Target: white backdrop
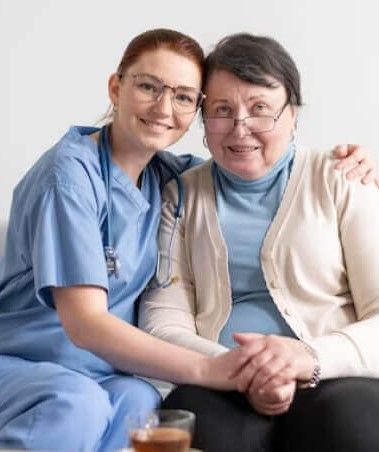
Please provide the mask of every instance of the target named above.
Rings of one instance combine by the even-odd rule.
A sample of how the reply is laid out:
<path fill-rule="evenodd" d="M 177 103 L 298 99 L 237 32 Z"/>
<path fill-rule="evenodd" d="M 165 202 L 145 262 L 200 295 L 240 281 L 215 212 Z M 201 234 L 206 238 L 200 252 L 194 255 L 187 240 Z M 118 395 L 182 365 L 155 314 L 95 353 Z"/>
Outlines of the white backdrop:
<path fill-rule="evenodd" d="M 1 129 L 0 160 L 0 222 L 6 220 L 9 213 L 12 189 L 27 168 L 73 124 L 93 124 L 104 112 L 108 105 L 107 90 L 107 77 L 116 67 L 126 44 L 135 35 L 149 28 L 160 27 L 174 28 L 190 34 L 201 42 L 207 51 L 224 34 L 242 31 L 269 35 L 279 40 L 294 57 L 302 75 L 305 106 L 302 111 L 299 126 L 299 139 L 304 143 L 319 147 L 329 147 L 336 143 L 358 142 L 368 147 L 379 161 L 379 148 L 376 124 L 379 112 L 379 53 L 378 49 L 379 35 L 375 2 L 370 0 L 353 1 L 345 0 L 231 0 L 204 1 L 144 0 L 138 2 L 121 0 L 0 0 L 0 125 Z M 202 145 L 202 130 L 196 120 L 188 135 L 172 148 L 179 152 L 190 152 L 206 156 L 206 151 Z"/>

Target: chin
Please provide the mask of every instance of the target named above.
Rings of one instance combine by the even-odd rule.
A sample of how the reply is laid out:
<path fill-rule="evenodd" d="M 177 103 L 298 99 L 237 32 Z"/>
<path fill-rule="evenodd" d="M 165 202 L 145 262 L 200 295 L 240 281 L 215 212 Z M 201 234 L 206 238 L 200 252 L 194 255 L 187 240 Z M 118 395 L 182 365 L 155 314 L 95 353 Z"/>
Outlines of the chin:
<path fill-rule="evenodd" d="M 168 139 L 169 138 L 162 139 L 164 138 L 158 138 L 160 139 L 154 138 L 156 139 L 147 139 L 141 140 L 145 148 L 151 151 L 156 151 L 163 150 L 170 146 L 171 145 L 176 141 Z"/>
<path fill-rule="evenodd" d="M 241 178 L 247 180 L 252 180 L 257 179 L 261 177 L 265 174 L 266 171 L 262 168 L 257 168 L 255 164 L 254 167 L 250 167 L 250 165 L 234 165 L 231 167 L 226 167 L 227 170 Z"/>

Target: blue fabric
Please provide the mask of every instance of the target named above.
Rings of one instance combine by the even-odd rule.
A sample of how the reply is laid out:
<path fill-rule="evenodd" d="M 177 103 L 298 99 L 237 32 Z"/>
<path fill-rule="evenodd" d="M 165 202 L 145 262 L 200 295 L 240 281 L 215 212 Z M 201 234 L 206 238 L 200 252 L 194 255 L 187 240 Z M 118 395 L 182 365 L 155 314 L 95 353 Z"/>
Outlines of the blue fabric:
<path fill-rule="evenodd" d="M 119 375 L 111 365 L 89 352 L 75 346 L 66 336 L 53 305 L 50 288 L 80 285 L 91 285 L 103 288 L 108 292 L 108 306 L 111 313 L 128 322 L 135 323 L 136 301 L 154 273 L 157 259 L 157 243 L 156 238 L 161 206 L 161 189 L 171 176 L 167 169 L 150 163 L 142 174 L 140 191 L 118 166 L 111 161 L 112 183 L 112 220 L 114 245 L 121 261 L 120 278 L 108 277 L 105 264 L 103 245 L 106 208 L 106 192 L 101 173 L 97 144 L 87 136 L 99 129 L 72 127 L 65 136 L 39 159 L 15 188 L 7 236 L 5 254 L 0 263 L 0 419 L 0 447 L 9 445 L 6 438 L 19 438 L 13 446 L 32 448 L 54 449 L 56 445 L 67 450 L 76 450 L 85 429 L 78 416 L 84 413 L 99 432 L 113 428 L 110 419 L 104 420 L 104 413 L 108 411 L 112 418 L 112 408 L 105 408 L 107 396 L 102 395 L 97 409 L 98 380 Z M 156 391 L 149 385 L 126 375 L 129 396 L 125 395 L 129 409 L 138 409 L 144 406 L 144 393 L 152 406 L 157 403 Z M 199 163 L 199 159 L 189 156 L 177 157 L 168 153 L 159 153 L 179 172 Z M 45 404 L 44 388 L 37 385 L 39 377 L 46 380 L 50 402 Z M 62 433 L 58 434 L 56 423 L 67 417 Z M 83 438 L 84 443 L 89 451 L 96 439 Z M 70 432 L 69 422 L 77 433 L 77 438 L 65 433 L 65 427 Z M 59 377 L 69 375 L 70 387 L 74 392 L 67 395 L 66 378 Z M 65 393 L 69 399 L 63 408 L 58 402 Z M 30 434 L 36 422 L 38 435 L 32 440 Z M 135 381 L 139 381 L 139 391 L 134 391 Z M 76 403 L 77 392 L 83 393 Z M 101 426 L 92 417 L 100 418 Z M 86 393 L 87 382 L 92 389 Z M 8 402 L 11 409 L 3 411 Z"/>
<path fill-rule="evenodd" d="M 146 382 L 138 378 L 117 374 L 97 379 L 93 379 L 54 363 L 26 361 L 16 357 L 0 356 L 1 407 L 0 412 L 0 448 L 15 449 L 82 451 L 113 451 L 129 445 L 125 421 L 125 417 L 134 413 L 148 414 L 159 405 L 160 397 L 156 389 Z"/>
<path fill-rule="evenodd" d="M 232 312 L 219 337 L 219 342 L 228 347 L 236 346 L 232 338 L 233 333 L 242 331 L 293 336 L 292 331 L 276 307 L 267 289 L 260 261 L 260 253 L 265 235 L 280 204 L 289 177 L 294 155 L 294 146 L 292 142 L 288 149 L 271 170 L 262 177 L 254 180 L 244 180 L 220 167 L 214 162 L 212 169 L 216 198 L 217 211 L 221 229 L 228 251 L 228 266 L 232 291 Z"/>

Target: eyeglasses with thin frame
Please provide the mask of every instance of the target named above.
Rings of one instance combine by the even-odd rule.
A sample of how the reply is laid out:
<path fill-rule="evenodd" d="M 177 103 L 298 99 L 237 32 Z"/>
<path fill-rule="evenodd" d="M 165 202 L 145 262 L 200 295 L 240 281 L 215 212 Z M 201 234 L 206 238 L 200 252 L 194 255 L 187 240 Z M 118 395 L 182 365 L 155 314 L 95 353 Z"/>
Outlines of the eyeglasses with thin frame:
<path fill-rule="evenodd" d="M 172 105 L 175 111 L 182 114 L 193 113 L 197 111 L 201 105 L 205 96 L 202 92 L 191 87 L 181 86 L 172 87 L 164 83 L 153 75 L 141 73 L 142 74 L 119 74 L 120 78 L 127 76 L 131 77 L 133 80 L 133 88 L 137 100 L 141 102 L 158 102 L 166 89 L 171 90 L 171 97 Z"/>
<path fill-rule="evenodd" d="M 231 132 L 239 123 L 243 123 L 245 126 L 252 133 L 262 133 L 272 131 L 285 109 L 289 103 L 288 99 L 276 115 L 272 116 L 268 115 L 252 115 L 244 118 L 222 117 L 205 117 L 204 120 L 207 132 L 215 134 L 226 134 Z"/>

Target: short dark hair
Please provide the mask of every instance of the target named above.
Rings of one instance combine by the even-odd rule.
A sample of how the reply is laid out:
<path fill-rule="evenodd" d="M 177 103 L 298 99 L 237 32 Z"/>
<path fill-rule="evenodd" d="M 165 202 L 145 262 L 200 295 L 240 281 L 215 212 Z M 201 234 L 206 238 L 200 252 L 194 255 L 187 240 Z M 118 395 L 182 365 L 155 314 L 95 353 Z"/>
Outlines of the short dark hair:
<path fill-rule="evenodd" d="M 239 33 L 226 36 L 220 40 L 214 49 L 208 55 L 205 61 L 204 75 L 203 80 L 203 92 L 206 92 L 206 86 L 211 76 L 215 71 L 223 70 L 232 74 L 245 81 L 258 85 L 268 87 L 273 86 L 268 77 L 272 77 L 282 83 L 286 90 L 289 103 L 293 105 L 302 106 L 302 99 L 300 85 L 300 74 L 292 58 L 280 43 L 270 37 L 260 36 L 255 36 L 249 33 Z"/>

